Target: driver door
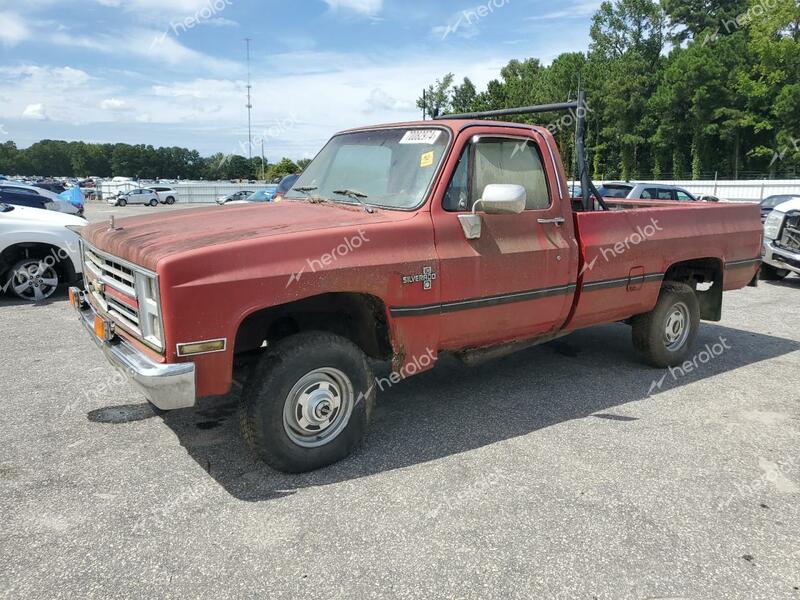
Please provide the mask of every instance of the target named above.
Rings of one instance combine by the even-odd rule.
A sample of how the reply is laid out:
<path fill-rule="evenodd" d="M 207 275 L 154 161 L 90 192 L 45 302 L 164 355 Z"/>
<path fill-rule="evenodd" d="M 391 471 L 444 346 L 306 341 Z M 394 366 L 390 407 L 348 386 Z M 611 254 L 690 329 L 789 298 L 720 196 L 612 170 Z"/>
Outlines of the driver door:
<path fill-rule="evenodd" d="M 443 347 L 453 349 L 539 336 L 558 329 L 565 322 L 572 304 L 577 276 L 577 246 L 573 237 L 573 225 L 568 205 L 561 202 L 561 188 L 552 159 L 543 136 L 529 129 L 521 130 L 519 134 L 498 136 L 494 127 L 488 134 L 464 133 L 454 149 L 460 157 L 447 186 L 434 200 L 432 211 L 440 269 L 439 279 L 442 305 L 441 336 Z M 526 210 L 519 214 L 481 214 L 482 228 L 480 239 L 467 240 L 458 216 L 470 212 L 488 184 L 519 184 L 527 190 Z"/>

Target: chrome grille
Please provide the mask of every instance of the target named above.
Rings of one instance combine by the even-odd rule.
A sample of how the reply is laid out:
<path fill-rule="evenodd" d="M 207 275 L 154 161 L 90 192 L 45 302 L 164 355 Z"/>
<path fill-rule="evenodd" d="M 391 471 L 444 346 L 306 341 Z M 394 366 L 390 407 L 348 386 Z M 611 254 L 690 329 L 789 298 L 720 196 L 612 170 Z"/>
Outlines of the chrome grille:
<path fill-rule="evenodd" d="M 157 276 L 153 273 L 102 252 L 84 242 L 83 247 L 84 271 L 87 293 L 94 304 L 115 321 L 118 325 L 141 341 L 159 351 L 163 351 L 163 344 L 161 336 L 160 301 L 158 294 Z M 129 298 L 138 309 L 125 302 L 124 298 Z M 109 293 L 110 288 L 116 291 Z"/>
<path fill-rule="evenodd" d="M 787 214 L 783 228 L 781 239 L 779 240 L 780 245 L 795 252 L 800 252 L 800 213 L 796 212 L 792 212 Z"/>
<path fill-rule="evenodd" d="M 120 263 L 100 255 L 88 247 L 85 247 L 85 263 L 92 273 L 104 283 L 109 284 L 132 297 L 135 297 L 135 279 L 133 271 Z"/>

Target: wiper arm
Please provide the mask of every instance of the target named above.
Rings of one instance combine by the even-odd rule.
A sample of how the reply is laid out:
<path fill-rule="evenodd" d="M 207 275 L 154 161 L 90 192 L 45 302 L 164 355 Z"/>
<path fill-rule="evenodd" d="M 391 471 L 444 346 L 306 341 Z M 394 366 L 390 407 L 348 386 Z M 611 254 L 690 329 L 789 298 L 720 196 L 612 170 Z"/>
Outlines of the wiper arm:
<path fill-rule="evenodd" d="M 354 199 L 359 202 L 366 212 L 373 213 L 374 209 L 365 203 L 362 199 L 368 198 L 368 195 L 364 193 L 357 190 L 346 188 L 347 189 L 335 190 L 333 192 L 334 194 L 343 195 Z"/>
<path fill-rule="evenodd" d="M 318 187 L 314 186 L 302 186 L 300 187 L 294 187 L 289 190 L 290 191 L 296 191 L 307 194 L 318 189 Z"/>

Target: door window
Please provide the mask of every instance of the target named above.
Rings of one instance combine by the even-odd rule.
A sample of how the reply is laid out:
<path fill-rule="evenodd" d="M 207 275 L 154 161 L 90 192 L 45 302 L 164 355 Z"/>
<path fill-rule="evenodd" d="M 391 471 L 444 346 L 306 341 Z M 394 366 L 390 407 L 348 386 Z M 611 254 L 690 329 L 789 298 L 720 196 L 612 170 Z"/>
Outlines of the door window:
<path fill-rule="evenodd" d="M 446 192 L 443 204 L 446 211 L 466 211 L 471 210 L 475 202 L 480 199 L 486 186 L 492 184 L 514 184 L 523 186 L 527 192 L 526 210 L 541 210 L 549 208 L 551 202 L 543 165 L 535 144 L 529 140 L 494 138 L 488 138 L 479 141 L 467 147 L 462 155 Z M 469 167 L 471 161 L 472 165 L 471 173 Z"/>

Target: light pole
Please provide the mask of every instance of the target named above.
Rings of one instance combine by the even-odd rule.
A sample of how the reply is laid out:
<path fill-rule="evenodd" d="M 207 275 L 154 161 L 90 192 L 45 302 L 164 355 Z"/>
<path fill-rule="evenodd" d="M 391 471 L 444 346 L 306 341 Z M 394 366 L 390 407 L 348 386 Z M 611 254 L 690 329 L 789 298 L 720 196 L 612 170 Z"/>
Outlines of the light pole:
<path fill-rule="evenodd" d="M 251 89 L 250 66 L 250 44 L 251 38 L 245 38 L 246 44 L 247 70 L 247 102 L 246 107 L 248 111 L 248 147 L 249 153 L 248 157 L 252 162 L 252 145 L 251 122 L 251 111 L 252 107 L 251 100 Z"/>

